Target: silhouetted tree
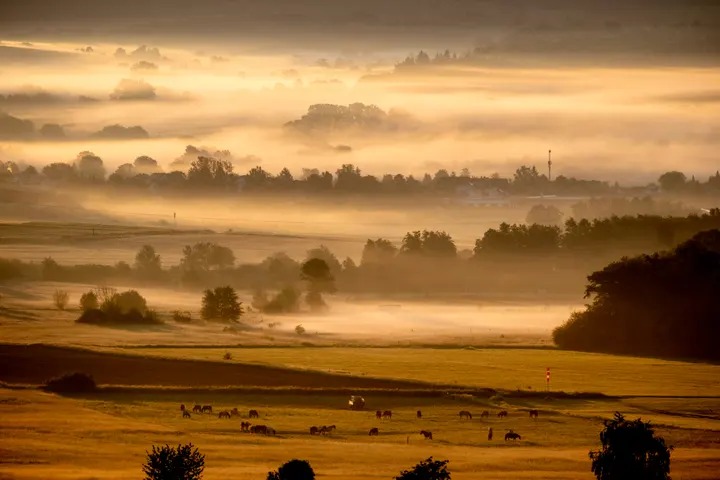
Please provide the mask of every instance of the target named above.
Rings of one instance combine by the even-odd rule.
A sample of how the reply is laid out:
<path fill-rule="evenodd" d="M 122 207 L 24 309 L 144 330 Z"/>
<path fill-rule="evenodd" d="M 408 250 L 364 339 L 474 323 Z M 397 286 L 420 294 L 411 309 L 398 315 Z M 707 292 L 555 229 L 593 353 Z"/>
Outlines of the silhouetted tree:
<path fill-rule="evenodd" d="M 671 171 L 663 174 L 659 177 L 658 182 L 663 190 L 669 192 L 675 192 L 681 190 L 685 185 L 687 178 L 682 172 L 676 171 Z"/>
<path fill-rule="evenodd" d="M 457 254 L 457 249 L 450 235 L 443 231 L 431 231 L 425 230 L 421 231 L 408 232 L 403 239 L 401 247 L 401 252 L 405 254 L 419 254 L 431 257 L 445 257 L 454 258 Z"/>
<path fill-rule="evenodd" d="M 235 290 L 229 286 L 217 287 L 212 290 L 205 290 L 202 300 L 201 317 L 205 320 L 237 321 L 244 312 L 241 305 L 243 303 L 238 301 L 238 296 Z"/>
<path fill-rule="evenodd" d="M 154 276 L 161 272 L 161 259 L 154 249 L 151 245 L 144 245 L 138 252 L 135 257 L 135 268 L 141 275 L 150 276 Z"/>
<path fill-rule="evenodd" d="M 402 471 L 399 476 L 395 477 L 395 480 L 450 480 L 451 478 L 450 472 L 447 469 L 448 460 L 433 460 L 433 456 L 420 462 L 410 470 Z"/>
<path fill-rule="evenodd" d="M 589 455 L 592 461 L 591 469 L 598 480 L 670 480 L 670 454 L 672 447 L 666 446 L 664 439 L 655 435 L 654 429 L 649 422 L 643 422 L 639 419 L 632 421 L 626 420 L 621 413 L 615 413 L 614 419 L 604 421 L 605 429 L 599 434 L 603 449 L 596 451 L 590 451 Z"/>
<path fill-rule="evenodd" d="M 328 247 L 324 245 L 320 245 L 319 247 L 312 249 L 308 250 L 306 255 L 306 259 L 310 259 L 317 258 L 322 259 L 328 266 L 330 270 L 331 274 L 336 275 L 341 271 L 341 264 L 337 257 L 330 251 Z"/>
<path fill-rule="evenodd" d="M 233 168 L 232 164 L 229 160 L 217 159 L 213 157 L 199 156 L 195 160 L 191 162 L 187 175 L 188 184 L 202 188 L 224 188 L 229 186 L 233 180 Z"/>
<path fill-rule="evenodd" d="M 281 466 L 275 471 L 269 472 L 267 476 L 267 480 L 315 480 L 315 474 L 308 461 L 295 459 L 287 462 Z"/>
<path fill-rule="evenodd" d="M 180 264 L 187 270 L 197 270 L 206 271 L 230 267 L 235 263 L 235 258 L 232 250 L 214 243 L 206 242 L 200 242 L 190 246 L 185 246 L 183 250 L 183 257 Z"/>
<path fill-rule="evenodd" d="M 45 166 L 42 170 L 43 175 L 49 179 L 57 181 L 69 181 L 77 178 L 77 172 L 73 166 L 65 163 L 56 162 Z"/>
<path fill-rule="evenodd" d="M 361 260 L 361 265 L 376 264 L 385 264 L 393 259 L 397 253 L 397 249 L 390 240 L 379 238 L 376 240 L 368 239 L 363 249 Z"/>
<path fill-rule="evenodd" d="M 307 303 L 313 308 L 323 308 L 325 304 L 322 298 L 322 293 L 335 293 L 334 278 L 327 263 L 323 260 L 318 258 L 312 258 L 303 263 L 301 270 L 301 278 L 309 283 L 306 298 Z"/>
<path fill-rule="evenodd" d="M 95 181 L 104 180 L 106 174 L 102 159 L 98 156 L 88 151 L 83 151 L 78 154 L 74 164 L 78 177 L 83 179 Z"/>
<path fill-rule="evenodd" d="M 142 468 L 146 480 L 197 480 L 201 479 L 205 466 L 205 457 L 201 452 L 190 443 L 186 445 L 179 445 L 176 447 L 171 447 L 167 445 L 159 447 L 157 446 L 152 446 L 152 452 L 146 452 L 147 458 Z"/>

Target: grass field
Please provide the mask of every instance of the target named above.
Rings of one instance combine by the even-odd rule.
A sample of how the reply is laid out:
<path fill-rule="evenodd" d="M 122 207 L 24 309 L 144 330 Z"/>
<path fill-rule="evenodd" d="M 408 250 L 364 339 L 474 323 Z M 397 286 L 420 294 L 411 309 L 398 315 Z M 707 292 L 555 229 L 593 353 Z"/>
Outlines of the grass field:
<path fill-rule="evenodd" d="M 232 361 L 317 370 L 339 373 L 479 387 L 544 390 L 545 386 L 545 368 L 551 367 L 551 386 L 553 390 L 572 392 L 599 392 L 610 395 L 709 396 L 720 396 L 720 365 L 714 365 L 545 349 L 501 348 L 476 349 L 440 348 L 363 348 L 133 348 L 120 350 L 137 354 L 174 358 L 211 360 L 219 361 L 227 351 L 232 355 Z"/>
<path fill-rule="evenodd" d="M 264 478 L 266 472 L 292 457 L 308 459 L 319 474 L 317 478 L 340 479 L 364 478 L 391 479 L 401 470 L 430 455 L 451 460 L 450 466 L 455 479 L 563 479 L 590 478 L 587 451 L 596 446 L 602 418 L 618 409 L 647 417 L 647 411 L 615 401 L 573 401 L 512 404 L 500 404 L 511 412 L 507 419 L 460 421 L 456 411 L 466 408 L 478 413 L 485 407 L 497 412 L 498 404 L 415 398 L 367 398 L 374 407 L 393 410 L 393 420 L 377 421 L 372 412 L 351 412 L 344 407 L 347 398 L 334 396 L 277 396 L 205 394 L 203 398 L 191 398 L 160 390 L 151 394 L 128 393 L 77 398 L 64 398 L 35 391 L 0 390 L 0 448 L 4 459 L 0 466 L 0 477 L 19 479 L 116 479 L 139 478 L 144 449 L 158 443 L 194 442 L 207 456 L 206 479 Z M 673 454 L 673 478 L 686 480 L 715 479 L 720 465 L 720 434 L 717 419 L 698 419 L 695 425 L 662 426 L 663 416 L 655 416 L 659 431 L 676 449 Z M 259 437 L 239 432 L 239 419 L 221 420 L 213 415 L 195 415 L 189 420 L 181 419 L 179 403 L 208 402 L 219 408 L 260 409 L 260 422 L 278 430 L 278 437 Z M 331 438 L 311 437 L 307 432 L 310 425 L 335 424 L 338 430 Z M 505 443 L 501 437 L 510 427 L 524 436 L 517 444 Z M 521 408 L 537 407 L 542 411 L 538 421 L 530 420 Z M 433 431 L 434 441 L 426 441 L 417 433 L 421 428 Z M 368 437 L 367 431 L 376 425 L 380 430 L 379 438 Z M 496 435 L 492 443 L 486 439 L 488 426 L 492 426 Z M 424 412 L 423 420 L 415 419 L 416 408 Z"/>

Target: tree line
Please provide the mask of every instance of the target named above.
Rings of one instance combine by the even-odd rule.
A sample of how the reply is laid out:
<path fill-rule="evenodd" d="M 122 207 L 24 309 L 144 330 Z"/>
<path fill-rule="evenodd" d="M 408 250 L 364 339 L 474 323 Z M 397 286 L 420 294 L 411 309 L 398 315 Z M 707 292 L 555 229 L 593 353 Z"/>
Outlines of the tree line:
<path fill-rule="evenodd" d="M 132 163 L 120 164 L 113 173 L 108 171 L 101 157 L 89 151 L 80 152 L 72 162 L 53 162 L 39 169 L 33 166 L 22 167 L 12 161 L 0 162 L 0 180 L 10 180 L 30 184 L 83 184 L 98 188 L 101 184 L 114 188 L 160 192 L 208 191 L 226 193 L 242 191 L 262 193 L 335 193 L 416 195 L 445 195 L 449 194 L 485 196 L 510 195 L 580 195 L 589 196 L 628 195 L 638 196 L 637 188 L 620 186 L 597 180 L 583 180 L 560 175 L 551 180 L 534 166 L 521 165 L 511 177 L 473 175 L 466 167 L 458 172 L 442 169 L 419 176 L 388 173 L 378 176 L 366 174 L 355 164 L 342 164 L 335 172 L 304 167 L 300 176 L 294 176 L 287 167 L 274 174 L 257 165 L 243 174 L 235 172 L 232 153 L 225 151 L 212 152 L 189 145 L 183 155 L 170 164 L 170 171 L 164 172 L 156 160 L 148 156 L 137 157 Z M 720 193 L 720 172 L 708 178 L 707 182 L 686 179 L 681 172 L 667 172 L 659 177 L 657 189 L 673 194 L 716 195 Z M 656 213 L 646 205 L 636 204 L 622 212 L 614 209 L 614 213 Z M 576 216 L 587 216 L 576 211 Z M 252 157 L 245 161 L 257 161 Z"/>
<path fill-rule="evenodd" d="M 0 259 L 0 281 L 22 278 L 97 284 L 131 281 L 137 284 L 156 284 L 206 288 L 222 285 L 253 291 L 253 307 L 281 314 L 295 311 L 300 300 L 303 262 L 320 258 L 327 267 L 327 272 L 316 272 L 318 279 L 316 293 L 305 294 L 306 303 L 321 306 L 317 293 L 332 293 L 335 289 L 348 293 L 367 293 L 437 295 L 465 294 L 503 296 L 535 294 L 541 289 L 549 295 L 578 295 L 586 275 L 623 255 L 633 255 L 669 249 L 702 231 L 720 228 L 720 210 L 713 210 L 705 214 L 680 217 L 640 216 L 576 221 L 570 218 L 563 227 L 534 224 L 504 224 L 488 230 L 476 240 L 473 250 L 459 249 L 451 235 L 443 231 L 425 230 L 408 232 L 398 243 L 386 238 L 369 239 L 365 242 L 358 261 L 348 257 L 341 261 L 326 245 L 311 249 L 299 261 L 282 252 L 274 253 L 258 263 L 240 263 L 230 248 L 212 242 L 201 242 L 185 246 L 179 265 L 163 266 L 161 257 L 151 245 L 139 248 L 133 263 L 119 262 L 115 265 L 62 265 L 48 257 L 38 264 Z"/>

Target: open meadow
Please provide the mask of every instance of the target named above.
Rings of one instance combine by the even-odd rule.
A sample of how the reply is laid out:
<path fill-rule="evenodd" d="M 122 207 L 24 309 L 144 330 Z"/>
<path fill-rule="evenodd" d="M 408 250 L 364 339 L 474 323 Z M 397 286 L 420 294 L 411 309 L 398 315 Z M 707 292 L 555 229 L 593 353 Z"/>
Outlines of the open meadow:
<path fill-rule="evenodd" d="M 292 457 L 309 459 L 321 479 L 389 478 L 425 457 L 449 458 L 454 479 L 562 479 L 591 478 L 587 451 L 597 447 L 602 421 L 618 410 L 628 417 L 650 420 L 674 447 L 672 471 L 674 479 L 714 480 L 720 467 L 720 397 L 717 387 L 718 366 L 533 349 L 488 349 L 482 350 L 399 348 L 140 348 L 124 349 L 122 354 L 103 351 L 3 345 L 0 349 L 3 365 L 0 380 L 27 387 L 0 390 L 0 450 L 4 459 L 0 466 L 0 479 L 137 479 L 145 451 L 153 444 L 193 442 L 207 455 L 206 479 L 263 478 L 266 472 Z M 53 395 L 28 387 L 63 371 L 75 371 L 81 366 L 95 377 L 101 388 L 97 393 L 68 396 Z M 526 370 L 541 378 L 549 361 L 558 384 L 550 394 L 512 391 L 520 382 L 532 383 Z M 250 421 L 275 428 L 276 437 L 242 433 L 239 422 L 246 421 L 249 409 L 258 409 L 261 417 Z M 182 418 L 179 404 L 212 404 L 215 413 Z M 360 393 L 368 400 L 364 411 L 351 411 L 346 407 L 349 393 Z M 555 393 L 561 387 L 599 391 L 610 395 L 563 396 Z M 338 429 L 329 436 L 310 436 L 310 426 L 335 425 Z M 217 418 L 217 411 L 238 408 L 242 415 L 229 420 Z M 376 420 L 374 410 L 392 410 L 392 419 Z M 511 429 L 522 436 L 521 440 L 504 442 L 503 435 Z M 458 418 L 460 409 L 474 413 L 471 421 Z M 424 440 L 419 430 L 431 430 L 434 440 Z M 590 379 L 593 370 L 614 373 Z M 219 353 L 230 351 L 233 360 L 220 360 Z M 529 409 L 538 409 L 539 419 L 529 419 Z M 455 385 L 467 393 L 447 395 Z M 380 429 L 377 438 L 367 435 L 372 427 Z M 495 431 L 493 441 L 486 439 L 489 426 Z M 497 418 L 499 410 L 508 410 L 508 418 Z M 479 418 L 483 409 L 491 412 L 489 418 Z"/>

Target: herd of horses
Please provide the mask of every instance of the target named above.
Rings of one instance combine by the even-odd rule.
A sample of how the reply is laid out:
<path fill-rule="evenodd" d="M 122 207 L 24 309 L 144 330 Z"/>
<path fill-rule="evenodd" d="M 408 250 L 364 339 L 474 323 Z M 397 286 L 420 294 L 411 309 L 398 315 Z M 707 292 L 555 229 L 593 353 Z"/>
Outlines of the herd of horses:
<path fill-rule="evenodd" d="M 253 434 L 276 435 L 276 430 L 266 425 L 254 425 L 248 421 L 241 421 L 241 431 Z M 328 426 L 313 426 L 309 428 L 310 435 L 331 435 L 336 429 L 335 425 Z M 230 419 L 242 415 L 236 407 L 230 410 L 223 410 L 218 413 L 218 418 Z M 204 413 L 213 414 L 212 405 L 205 405 L 195 404 L 192 409 L 193 413 Z M 377 410 L 375 414 L 377 420 L 391 420 L 393 415 L 392 410 Z M 521 436 L 511 429 L 504 435 L 504 440 L 521 440 Z M 473 416 L 469 410 L 462 410 L 457 414 L 461 420 L 472 420 Z M 253 419 L 260 419 L 260 413 L 254 409 L 249 409 L 247 417 Z M 420 434 L 427 440 L 433 440 L 433 433 L 428 430 L 420 430 Z M 181 403 L 180 408 L 183 418 L 191 418 L 190 411 Z M 538 409 L 531 409 L 528 416 L 532 419 L 537 419 L 539 415 Z M 369 430 L 368 436 L 378 436 L 380 432 L 378 427 L 374 427 Z M 498 418 L 508 418 L 508 410 L 501 410 L 496 413 Z M 489 418 L 490 413 L 487 409 L 480 413 L 480 418 L 484 419 Z M 493 429 L 489 427 L 487 440 L 491 441 L 493 437 Z M 417 410 L 416 415 L 417 420 L 422 418 L 422 410 Z"/>

